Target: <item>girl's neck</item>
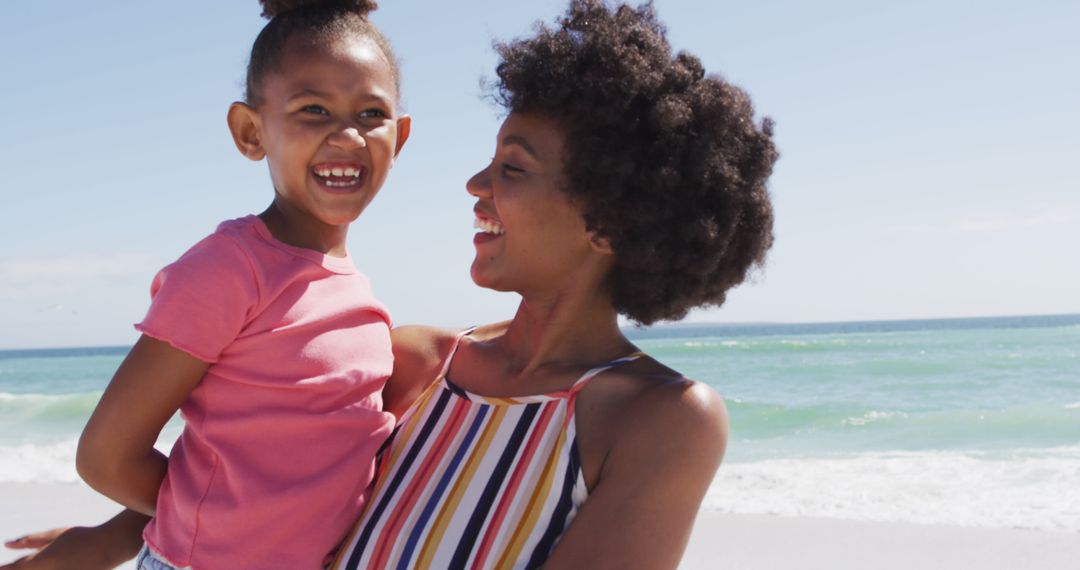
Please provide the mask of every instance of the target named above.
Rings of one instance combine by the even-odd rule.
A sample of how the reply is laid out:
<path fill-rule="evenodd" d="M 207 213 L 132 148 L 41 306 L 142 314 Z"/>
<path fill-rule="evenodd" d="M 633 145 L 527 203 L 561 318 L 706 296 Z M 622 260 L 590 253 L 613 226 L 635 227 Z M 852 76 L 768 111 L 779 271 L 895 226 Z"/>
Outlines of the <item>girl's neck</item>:
<path fill-rule="evenodd" d="M 275 200 L 268 208 L 258 215 L 274 238 L 288 245 L 316 251 L 334 257 L 345 257 L 348 225 L 328 225 L 303 214 L 290 207 Z"/>

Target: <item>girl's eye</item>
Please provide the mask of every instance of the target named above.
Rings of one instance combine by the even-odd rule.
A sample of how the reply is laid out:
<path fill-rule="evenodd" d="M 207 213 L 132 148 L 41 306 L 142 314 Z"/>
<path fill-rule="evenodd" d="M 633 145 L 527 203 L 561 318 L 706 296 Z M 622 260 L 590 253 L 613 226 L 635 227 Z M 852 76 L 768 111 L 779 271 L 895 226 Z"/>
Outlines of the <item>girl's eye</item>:
<path fill-rule="evenodd" d="M 385 118 L 389 115 L 381 109 L 373 108 L 360 112 L 357 117 L 364 118 Z"/>
<path fill-rule="evenodd" d="M 303 113 L 308 113 L 322 115 L 328 115 L 329 113 L 323 106 L 313 104 L 305 106 L 301 109 Z"/>

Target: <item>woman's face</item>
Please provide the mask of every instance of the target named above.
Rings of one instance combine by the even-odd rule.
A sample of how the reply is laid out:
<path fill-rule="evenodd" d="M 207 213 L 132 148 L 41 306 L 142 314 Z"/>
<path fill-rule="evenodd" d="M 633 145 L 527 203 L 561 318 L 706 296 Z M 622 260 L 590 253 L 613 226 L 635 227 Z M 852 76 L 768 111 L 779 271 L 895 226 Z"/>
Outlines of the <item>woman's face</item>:
<path fill-rule="evenodd" d="M 581 208 L 559 187 L 563 182 L 563 132 L 556 122 L 539 115 L 513 113 L 503 122 L 497 137 L 495 154 L 491 163 L 468 181 L 467 190 L 478 199 L 475 208 L 477 233 L 474 238 L 476 253 L 471 269 L 471 276 L 478 285 L 500 291 L 516 291 L 525 295 L 561 287 L 570 283 L 589 256 L 597 254 L 587 231 Z"/>

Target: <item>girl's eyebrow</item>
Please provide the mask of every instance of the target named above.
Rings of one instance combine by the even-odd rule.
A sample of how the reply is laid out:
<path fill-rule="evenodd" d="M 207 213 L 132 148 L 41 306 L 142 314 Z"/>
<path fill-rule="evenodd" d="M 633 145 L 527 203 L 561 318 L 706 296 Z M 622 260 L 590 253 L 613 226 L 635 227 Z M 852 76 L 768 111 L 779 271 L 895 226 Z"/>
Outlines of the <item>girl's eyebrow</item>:
<path fill-rule="evenodd" d="M 324 99 L 331 99 L 335 98 L 332 94 L 310 88 L 304 88 L 287 98 L 287 102 L 291 102 L 297 99 L 308 97 L 314 97 Z M 379 93 L 373 93 L 360 98 L 366 101 L 369 100 L 377 101 L 384 104 L 390 105 L 390 99 Z"/>
<path fill-rule="evenodd" d="M 330 98 L 329 94 L 309 88 L 306 88 L 292 95 L 288 99 L 288 101 L 292 101 L 299 98 L 308 97 L 312 96 L 322 98 Z"/>

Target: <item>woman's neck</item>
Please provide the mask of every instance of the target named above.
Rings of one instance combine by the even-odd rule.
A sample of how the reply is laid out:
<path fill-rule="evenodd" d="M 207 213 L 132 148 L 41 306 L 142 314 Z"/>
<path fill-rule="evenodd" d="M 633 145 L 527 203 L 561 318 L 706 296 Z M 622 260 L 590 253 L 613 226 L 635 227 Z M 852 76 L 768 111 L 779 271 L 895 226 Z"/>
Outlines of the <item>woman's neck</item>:
<path fill-rule="evenodd" d="M 609 296 L 594 289 L 588 292 L 567 292 L 542 298 L 523 298 L 515 315 L 501 339 L 507 360 L 507 366 L 525 376 L 546 367 L 564 367 L 589 366 L 621 357 L 635 349 L 619 330 L 617 314 L 611 304 Z"/>

